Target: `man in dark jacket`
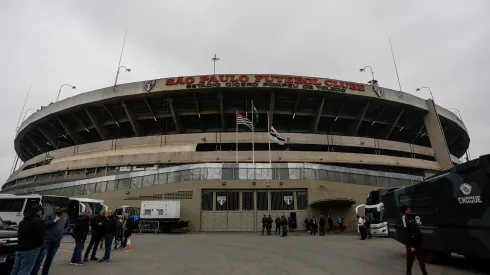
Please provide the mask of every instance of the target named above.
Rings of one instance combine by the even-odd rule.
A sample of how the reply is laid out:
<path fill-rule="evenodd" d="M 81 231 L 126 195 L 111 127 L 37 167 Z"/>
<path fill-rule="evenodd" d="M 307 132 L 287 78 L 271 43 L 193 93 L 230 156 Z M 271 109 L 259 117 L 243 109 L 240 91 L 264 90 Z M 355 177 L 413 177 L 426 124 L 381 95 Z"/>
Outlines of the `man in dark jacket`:
<path fill-rule="evenodd" d="M 275 234 L 273 235 L 277 235 L 277 234 L 281 235 L 281 219 L 278 215 L 275 220 Z"/>
<path fill-rule="evenodd" d="M 425 263 L 422 246 L 422 234 L 419 228 L 415 219 L 411 213 L 411 209 L 406 206 L 402 206 L 401 211 L 403 213 L 402 218 L 402 224 L 404 232 L 406 249 L 406 270 L 407 268 L 406 275 L 412 275 L 411 271 L 415 257 L 416 257 L 418 261 L 423 275 L 428 275 L 425 265 Z"/>
<path fill-rule="evenodd" d="M 267 215 L 263 215 L 261 223 L 262 223 L 262 236 L 264 235 L 264 231 L 265 231 L 267 227 L 267 222 L 268 220 L 266 216 Z"/>
<path fill-rule="evenodd" d="M 317 221 L 314 215 L 310 221 L 310 226 L 311 230 L 310 235 L 316 235 L 316 234 L 318 227 Z"/>
<path fill-rule="evenodd" d="M 319 234 L 320 236 L 324 236 L 325 232 L 325 227 L 326 223 L 325 219 L 322 214 L 320 217 L 319 224 Z"/>
<path fill-rule="evenodd" d="M 95 261 L 99 259 L 97 258 L 96 257 L 96 252 L 99 245 L 102 239 L 104 234 L 103 221 L 105 218 L 105 212 L 106 211 L 102 210 L 99 215 L 93 218 L 90 223 L 91 230 L 92 234 L 91 237 L 90 242 L 85 252 L 84 257 L 84 261 L 87 262 L 90 251 L 92 249 L 91 257 L 90 260 L 94 260 Z"/>
<path fill-rule="evenodd" d="M 333 233 L 335 232 L 333 219 L 332 218 L 330 215 L 328 215 L 327 220 L 327 222 L 329 226 L 328 231 L 329 233 Z"/>
<path fill-rule="evenodd" d="M 116 216 L 112 214 L 114 213 L 110 209 L 107 213 L 107 218 L 103 221 L 104 233 L 105 250 L 104 257 L 99 261 L 100 263 L 107 262 L 110 260 L 111 248 L 112 242 L 117 231 L 117 225 L 118 221 Z"/>
<path fill-rule="evenodd" d="M 50 215 L 46 215 L 43 220 L 45 227 L 45 234 L 42 247 L 36 260 L 36 262 L 31 273 L 33 275 L 37 275 L 40 269 L 43 260 L 46 258 L 43 265 L 42 274 L 45 275 L 49 274 L 49 270 L 51 266 L 53 260 L 60 246 L 60 243 L 64 235 L 69 229 L 69 218 L 65 210 L 64 205 L 58 204 L 56 207 L 56 212 Z"/>
<path fill-rule="evenodd" d="M 81 255 L 84 248 L 84 244 L 88 233 L 89 232 L 90 218 L 92 215 L 92 211 L 90 210 L 85 214 L 81 215 L 78 219 L 73 231 L 73 236 L 75 240 L 75 246 L 70 263 L 70 264 L 75 265 L 85 265 L 82 261 Z"/>
<path fill-rule="evenodd" d="M 43 222 L 40 216 L 42 213 L 42 205 L 36 205 L 33 212 L 32 210 L 19 224 L 18 231 L 18 241 L 15 256 L 14 265 L 10 274 L 13 275 L 22 275 L 31 273 L 42 246 L 45 230 Z"/>

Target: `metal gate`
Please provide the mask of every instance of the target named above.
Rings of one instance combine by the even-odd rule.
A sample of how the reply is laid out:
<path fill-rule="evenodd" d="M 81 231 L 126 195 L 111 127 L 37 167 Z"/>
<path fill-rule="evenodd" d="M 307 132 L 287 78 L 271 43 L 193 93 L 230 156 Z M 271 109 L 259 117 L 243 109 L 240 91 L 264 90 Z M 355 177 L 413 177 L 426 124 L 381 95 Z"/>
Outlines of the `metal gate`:
<path fill-rule="evenodd" d="M 300 227 L 302 223 L 300 219 L 307 216 L 307 201 L 296 204 L 296 192 L 292 190 L 276 190 L 202 190 L 201 223 L 201 231 L 205 232 L 216 231 L 260 231 L 262 227 L 261 220 L 264 215 L 270 215 L 274 218 L 283 215 L 288 216 L 294 212 L 298 219 L 298 224 Z M 301 192 L 306 194 L 306 190 Z M 306 195 L 301 198 L 306 199 Z M 297 209 L 299 205 L 301 209 Z"/>

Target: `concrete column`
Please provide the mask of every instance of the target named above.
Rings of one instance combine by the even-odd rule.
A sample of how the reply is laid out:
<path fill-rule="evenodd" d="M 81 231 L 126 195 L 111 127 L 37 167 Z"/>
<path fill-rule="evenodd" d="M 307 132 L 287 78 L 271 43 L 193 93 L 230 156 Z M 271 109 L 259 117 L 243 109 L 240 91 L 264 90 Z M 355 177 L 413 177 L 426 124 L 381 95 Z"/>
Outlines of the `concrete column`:
<path fill-rule="evenodd" d="M 435 155 L 436 160 L 440 165 L 443 170 L 451 168 L 453 166 L 447 144 L 441 124 L 439 117 L 436 111 L 434 102 L 430 98 L 426 102 L 428 109 L 428 113 L 424 116 L 425 127 L 427 131 L 428 136 Z"/>

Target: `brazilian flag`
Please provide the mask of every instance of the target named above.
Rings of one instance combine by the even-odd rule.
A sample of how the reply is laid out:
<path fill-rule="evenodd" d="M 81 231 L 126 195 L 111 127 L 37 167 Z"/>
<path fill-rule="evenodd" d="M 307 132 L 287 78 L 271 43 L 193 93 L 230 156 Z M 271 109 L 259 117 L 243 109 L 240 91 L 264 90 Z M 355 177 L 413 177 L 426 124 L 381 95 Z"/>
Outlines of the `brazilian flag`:
<path fill-rule="evenodd" d="M 252 101 L 252 113 L 254 124 L 257 124 L 259 120 L 259 114 Z"/>

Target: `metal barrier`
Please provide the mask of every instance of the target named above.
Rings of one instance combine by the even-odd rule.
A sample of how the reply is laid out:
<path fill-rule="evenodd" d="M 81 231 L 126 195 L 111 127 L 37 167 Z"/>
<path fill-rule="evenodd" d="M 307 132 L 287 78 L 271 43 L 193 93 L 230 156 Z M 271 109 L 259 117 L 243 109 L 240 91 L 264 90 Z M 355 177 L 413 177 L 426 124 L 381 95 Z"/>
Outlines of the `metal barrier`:
<path fill-rule="evenodd" d="M 138 226 L 139 230 L 139 233 L 148 232 L 159 233 L 160 231 L 160 223 L 157 221 L 140 221 Z"/>

